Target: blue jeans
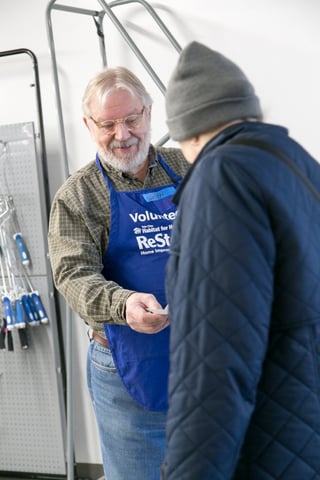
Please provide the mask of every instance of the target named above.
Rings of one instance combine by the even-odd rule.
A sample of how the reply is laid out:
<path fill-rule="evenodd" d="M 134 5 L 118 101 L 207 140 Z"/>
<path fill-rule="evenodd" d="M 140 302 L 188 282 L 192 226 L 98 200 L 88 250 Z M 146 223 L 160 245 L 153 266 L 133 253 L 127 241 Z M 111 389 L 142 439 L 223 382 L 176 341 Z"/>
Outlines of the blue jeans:
<path fill-rule="evenodd" d="M 99 432 L 104 471 L 106 480 L 159 480 L 161 467 L 164 458 L 166 441 L 165 432 L 166 414 L 148 411 L 139 406 L 128 394 L 115 368 L 110 350 L 92 339 L 88 350 L 87 369 L 87 381 L 96 416 Z"/>

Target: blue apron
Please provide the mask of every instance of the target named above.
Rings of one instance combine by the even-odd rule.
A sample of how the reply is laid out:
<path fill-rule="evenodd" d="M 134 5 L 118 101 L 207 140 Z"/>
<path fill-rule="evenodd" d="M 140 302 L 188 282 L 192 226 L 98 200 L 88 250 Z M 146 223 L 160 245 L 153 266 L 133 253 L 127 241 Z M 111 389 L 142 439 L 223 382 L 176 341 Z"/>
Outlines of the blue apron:
<path fill-rule="evenodd" d="M 135 191 L 117 191 L 103 169 L 97 155 L 96 162 L 97 166 L 103 175 L 110 192 L 111 218 L 110 237 L 103 261 L 103 274 L 106 279 L 114 281 L 126 289 L 147 293 L 152 293 L 164 308 L 166 304 L 165 291 L 165 267 L 168 258 L 172 224 L 176 214 L 176 207 L 171 201 L 181 178 L 173 172 L 159 155 L 157 159 L 174 183 L 168 185 Z M 169 327 L 156 334 L 145 334 L 134 331 L 129 326 L 104 324 L 105 330 L 116 367 L 124 385 L 131 396 L 139 405 L 151 411 L 166 411 L 168 406 L 167 387 L 169 368 Z"/>

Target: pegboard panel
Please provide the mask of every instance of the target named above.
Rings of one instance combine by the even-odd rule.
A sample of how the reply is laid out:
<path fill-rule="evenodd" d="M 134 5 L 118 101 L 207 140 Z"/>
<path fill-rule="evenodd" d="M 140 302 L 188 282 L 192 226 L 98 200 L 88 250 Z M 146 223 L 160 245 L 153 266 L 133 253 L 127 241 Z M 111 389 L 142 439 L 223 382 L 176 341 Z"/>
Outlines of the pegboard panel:
<path fill-rule="evenodd" d="M 32 261 L 32 269 L 31 274 L 46 274 L 47 266 L 46 253 L 44 249 L 45 241 L 44 235 L 43 214 L 45 203 L 45 199 L 43 198 L 39 182 L 41 182 L 41 173 L 40 164 L 36 162 L 37 156 L 34 128 L 33 123 L 23 123 L 21 124 L 4 125 L 0 126 L 0 194 L 12 196 L 17 216 L 17 219 L 27 245 Z"/>
<path fill-rule="evenodd" d="M 13 199 L 18 221 L 32 262 L 25 268 L 33 290 L 38 291 L 49 319 L 48 323 L 31 326 L 27 323 L 26 332 L 28 343 L 28 349 L 21 348 L 18 328 L 12 328 L 13 351 L 9 350 L 8 335 L 6 336 L 5 349 L 0 351 L 0 451 L 2 452 L 0 466 L 0 471 L 60 475 L 66 475 L 65 434 L 66 426 L 63 387 L 57 325 L 50 268 L 48 263 L 46 237 L 47 233 L 47 221 L 41 165 L 38 158 L 33 123 L 16 124 L 0 126 L 0 195 L 10 195 Z M 0 217 L 0 227 L 5 216 Z"/>

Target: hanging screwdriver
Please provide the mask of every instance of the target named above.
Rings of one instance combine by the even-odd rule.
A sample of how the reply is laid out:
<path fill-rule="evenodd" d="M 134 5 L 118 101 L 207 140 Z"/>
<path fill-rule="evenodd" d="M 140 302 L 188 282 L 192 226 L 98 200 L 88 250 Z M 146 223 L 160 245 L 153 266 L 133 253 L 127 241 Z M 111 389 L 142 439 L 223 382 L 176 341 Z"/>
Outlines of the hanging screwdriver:
<path fill-rule="evenodd" d="M 13 235 L 13 239 L 15 240 L 18 250 L 20 258 L 22 264 L 26 266 L 30 264 L 30 257 L 23 237 L 20 228 L 16 210 L 13 199 L 13 198 L 10 194 L 7 198 L 7 202 L 10 216 L 11 222 L 10 221 L 11 228 L 14 232 Z"/>

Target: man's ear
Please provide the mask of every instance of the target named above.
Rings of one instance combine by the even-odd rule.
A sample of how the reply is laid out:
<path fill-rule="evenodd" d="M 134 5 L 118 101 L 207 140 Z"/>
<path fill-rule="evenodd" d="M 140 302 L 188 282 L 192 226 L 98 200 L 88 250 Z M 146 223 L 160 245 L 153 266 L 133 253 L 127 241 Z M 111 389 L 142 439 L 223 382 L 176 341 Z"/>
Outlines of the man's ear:
<path fill-rule="evenodd" d="M 89 130 L 90 130 L 89 125 L 89 120 L 87 116 L 83 116 L 82 118 L 84 123 Z"/>
<path fill-rule="evenodd" d="M 193 147 L 198 147 L 200 142 L 200 137 L 201 136 L 197 135 L 193 137 L 192 136 L 191 143 Z"/>

